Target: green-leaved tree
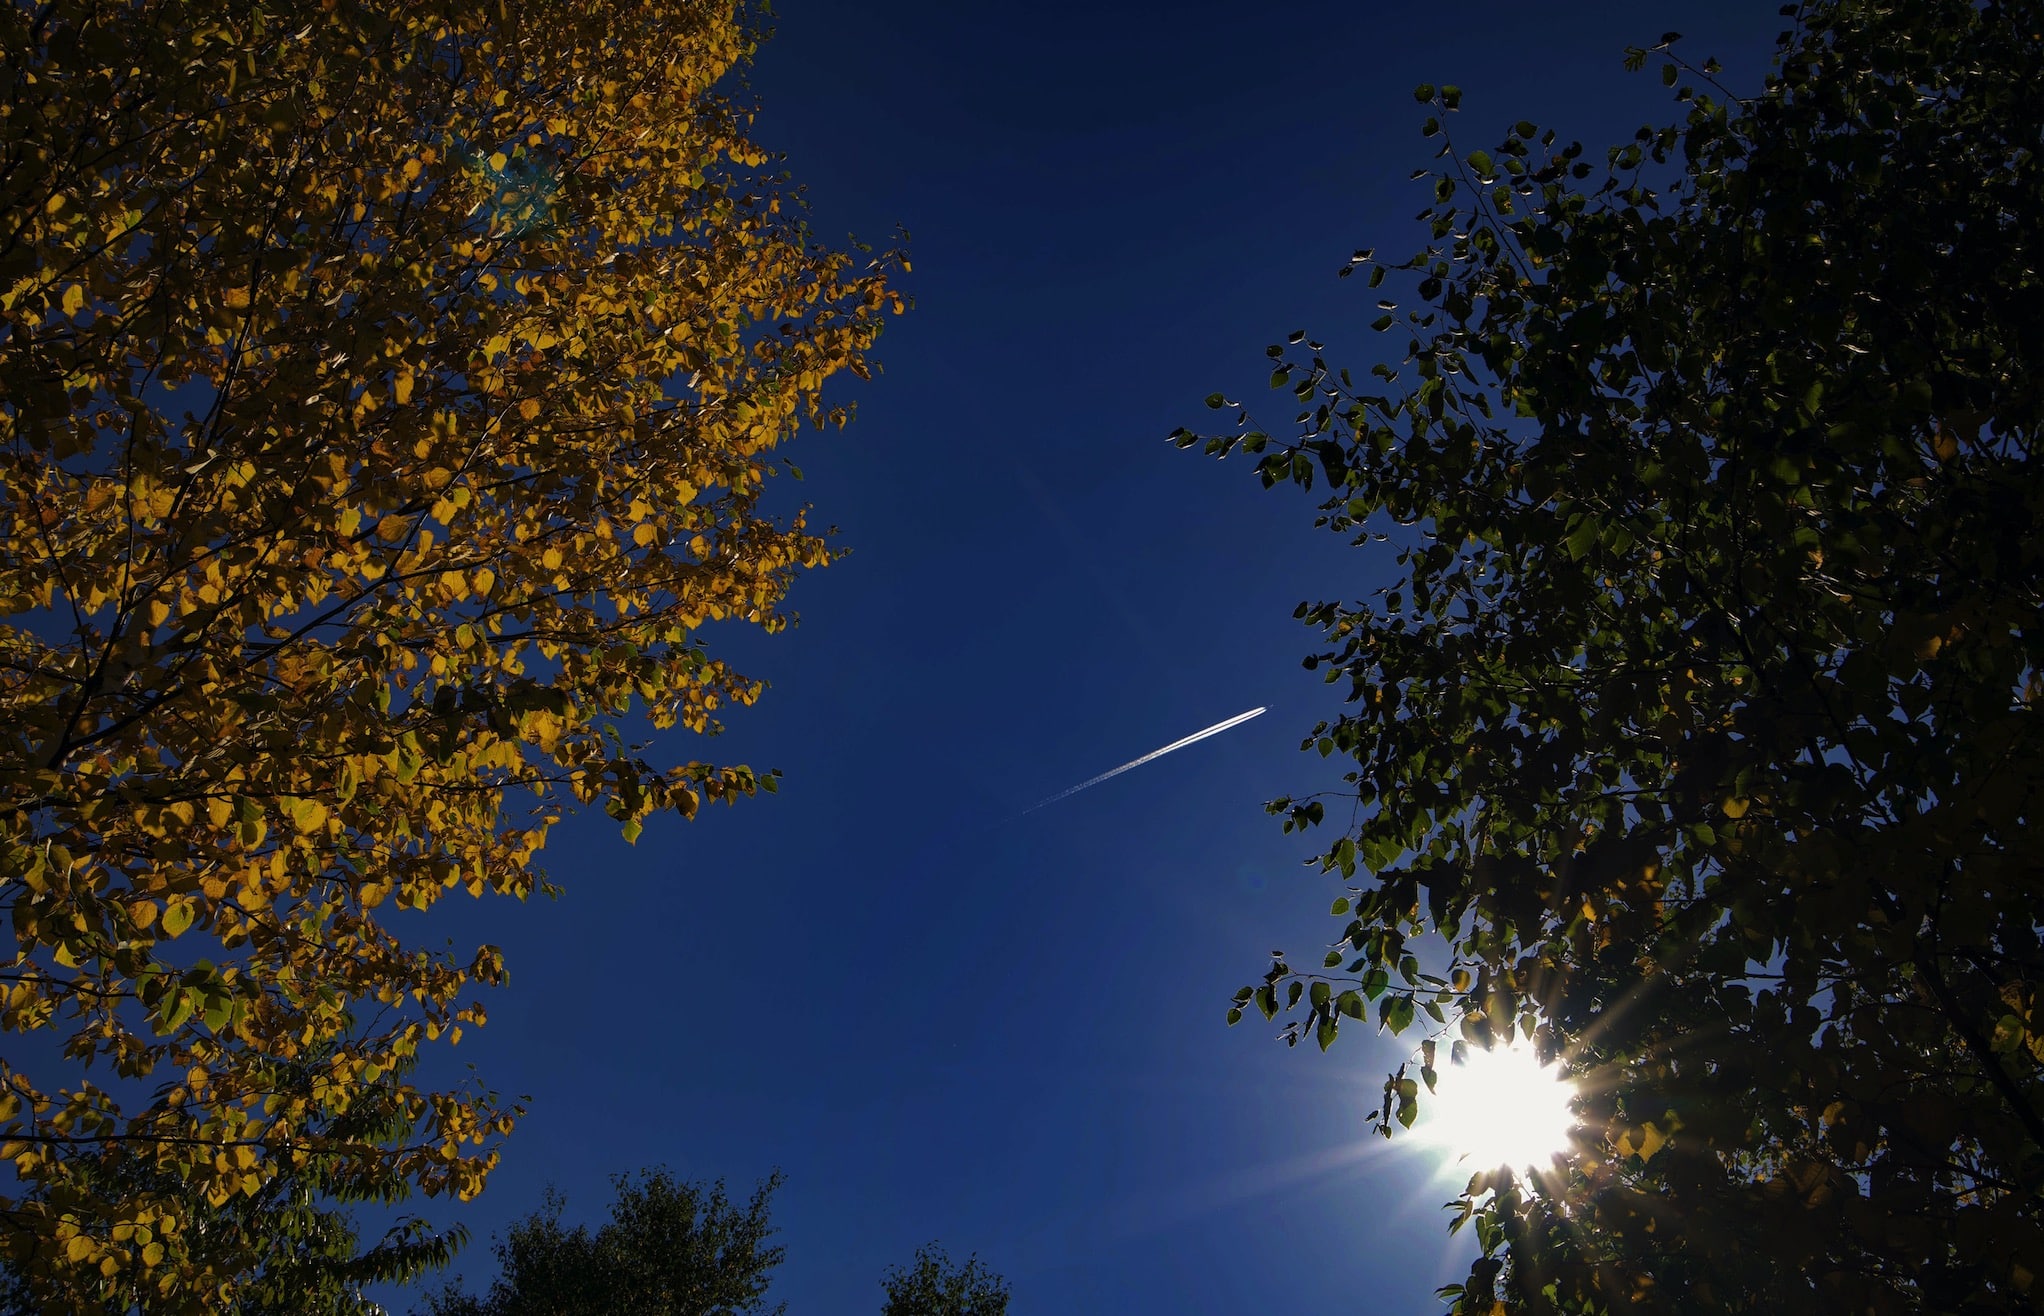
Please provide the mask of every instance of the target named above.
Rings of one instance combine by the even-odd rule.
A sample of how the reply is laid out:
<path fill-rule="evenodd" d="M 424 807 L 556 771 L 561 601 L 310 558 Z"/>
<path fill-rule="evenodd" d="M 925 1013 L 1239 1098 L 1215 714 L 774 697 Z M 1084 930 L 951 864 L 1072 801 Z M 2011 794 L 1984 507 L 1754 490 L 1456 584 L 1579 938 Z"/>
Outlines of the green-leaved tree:
<path fill-rule="evenodd" d="M 1276 800 L 1289 828 L 1343 820 L 1320 862 L 1350 885 L 1325 963 L 1278 963 L 1235 1001 L 1327 1046 L 1352 1021 L 1425 1036 L 1386 1086 L 1381 1129 L 1412 1122 L 1442 1049 L 1529 1039 L 1582 1083 L 1578 1153 L 1553 1175 L 1478 1174 L 1458 1205 L 1483 1244 L 1459 1311 L 2034 1311 L 2044 1293 L 2044 870 L 2034 826 L 2044 812 L 2044 475 L 2036 447 L 2044 385 L 2044 7 L 2032 0 L 1826 0 L 1797 7 L 1765 86 L 1741 96 L 1661 43 L 1653 53 L 1682 110 L 1597 160 L 1524 122 L 1490 152 L 1443 147 L 1431 181 L 1430 242 L 1397 264 L 1359 254 L 1390 351 L 1352 376 L 1302 337 L 1275 348 L 1274 385 L 1297 396 L 1298 428 L 1272 438 L 1245 415 L 1207 450 L 1256 453 L 1263 483 L 1323 484 L 1322 524 L 1397 561 L 1397 581 L 1369 599 L 1301 605 L 1325 640 L 1312 658 L 1348 701 L 1306 744 L 1354 763 L 1333 797 Z M 1459 91 L 1421 87 L 1433 136 Z"/>
<path fill-rule="evenodd" d="M 911 1267 L 890 1269 L 882 1282 L 886 1297 L 881 1316 L 1005 1316 L 1010 1295 L 1007 1282 L 973 1255 L 961 1264 L 953 1264 L 943 1248 L 934 1243 L 919 1249 Z"/>
<path fill-rule="evenodd" d="M 608 1222 L 593 1233 L 584 1226 L 567 1227 L 560 1223 L 564 1200 L 550 1191 L 541 1210 L 518 1221 L 493 1247 L 502 1269 L 487 1295 L 471 1296 L 452 1284 L 428 1300 L 421 1316 L 681 1316 L 758 1316 L 783 1310 L 765 1300 L 773 1269 L 781 1263 L 785 1251 L 771 1242 L 770 1199 L 783 1180 L 777 1172 L 761 1183 L 743 1206 L 729 1201 L 722 1181 L 708 1186 L 678 1181 L 664 1168 L 614 1178 L 617 1193 Z"/>

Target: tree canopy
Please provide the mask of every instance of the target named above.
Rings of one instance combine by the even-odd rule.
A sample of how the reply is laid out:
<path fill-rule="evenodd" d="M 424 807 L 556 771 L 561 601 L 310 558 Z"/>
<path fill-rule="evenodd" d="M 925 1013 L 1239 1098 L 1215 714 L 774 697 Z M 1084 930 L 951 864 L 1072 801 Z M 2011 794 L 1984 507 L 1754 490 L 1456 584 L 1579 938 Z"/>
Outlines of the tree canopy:
<path fill-rule="evenodd" d="M 315 1163 L 343 1163 L 362 1192 L 476 1193 L 517 1111 L 484 1090 L 391 1089 L 404 1142 L 348 1135 L 345 1114 L 386 1075 L 485 1018 L 473 991 L 504 976 L 498 951 L 436 952 L 401 937 L 399 919 L 454 892 L 526 895 L 546 882 L 535 860 L 564 806 L 600 803 L 624 828 L 773 785 L 744 766 L 656 759 L 619 726 L 708 730 L 761 687 L 710 655 L 698 629 L 727 617 L 777 630 L 791 576 L 832 556 L 801 515 L 771 516 L 759 504 L 778 442 L 846 415 L 820 391 L 840 369 L 862 376 L 900 261 L 832 250 L 806 232 L 798 193 L 749 137 L 750 106 L 733 84 L 760 35 L 755 8 L 732 0 L 328 1 L 317 9 L 265 0 L 200 5 L 17 0 L 0 9 L 0 824 L 0 896 L 15 937 L 0 970 L 0 1029 L 21 1040 L 0 1056 L 0 1149 L 21 1185 L 0 1190 L 0 1251 L 75 1302 L 223 1307 L 257 1257 L 196 1238 L 193 1201 L 217 1211 Z"/>
<path fill-rule="evenodd" d="M 638 1316 L 741 1316 L 782 1311 L 765 1303 L 772 1270 L 783 1261 L 784 1249 L 771 1244 L 770 1198 L 783 1181 L 778 1173 L 761 1183 L 743 1207 L 731 1203 L 721 1181 L 707 1187 L 675 1180 L 667 1170 L 653 1169 L 636 1176 L 618 1175 L 610 1221 L 592 1235 L 584 1225 L 568 1229 L 560 1223 L 565 1201 L 551 1192 L 541 1210 L 518 1221 L 494 1247 L 502 1271 L 488 1293 L 478 1299 L 453 1286 L 428 1299 L 423 1316 L 605 1316 L 628 1312 Z"/>
<path fill-rule="evenodd" d="M 771 1197 L 784 1181 L 778 1171 L 760 1184 L 742 1208 L 728 1200 L 722 1180 L 708 1186 L 678 1181 L 664 1168 L 616 1177 L 610 1221 L 592 1235 L 586 1226 L 563 1226 L 564 1199 L 550 1190 L 541 1209 L 515 1223 L 494 1246 L 501 1272 L 488 1293 L 479 1297 L 463 1291 L 458 1281 L 429 1297 L 419 1316 L 606 1316 L 627 1311 L 635 1316 L 743 1316 L 783 1312 L 784 1304 L 766 1305 L 773 1270 L 784 1260 L 784 1249 L 772 1244 Z M 1007 1283 L 975 1257 L 955 1266 L 941 1246 L 933 1243 L 919 1249 L 911 1266 L 891 1268 L 883 1278 L 883 1316 L 1004 1316 L 1008 1299 Z"/>
<path fill-rule="evenodd" d="M 326 1154 L 269 1177 L 255 1194 L 235 1194 L 217 1205 L 174 1175 L 137 1158 L 105 1159 L 80 1167 L 92 1192 L 110 1198 L 134 1193 L 179 1199 L 181 1225 L 197 1253 L 229 1256 L 243 1279 L 221 1311 L 226 1316 L 381 1316 L 383 1309 L 365 1294 L 370 1284 L 407 1282 L 449 1263 L 468 1235 L 460 1226 L 438 1231 L 414 1215 L 399 1218 L 365 1247 L 349 1207 L 365 1201 L 388 1207 L 403 1200 L 406 1185 L 359 1172 L 346 1155 Z M 136 1308 L 132 1293 L 116 1292 L 92 1303 L 28 1257 L 0 1257 L 0 1316 L 37 1316 L 50 1311 L 125 1316 Z M 347 1111 L 324 1120 L 313 1132 L 330 1143 L 401 1145 L 410 1132 L 406 1108 L 396 1092 L 410 1063 L 358 1093 Z M 283 1071 L 290 1083 L 309 1084 L 322 1072 L 324 1057 L 315 1054 L 292 1061 Z"/>
<path fill-rule="evenodd" d="M 953 1264 L 944 1248 L 933 1243 L 919 1249 L 911 1266 L 891 1268 L 882 1282 L 886 1297 L 881 1316 L 1005 1316 L 1011 1292 L 1005 1280 L 973 1256 L 961 1264 Z"/>
<path fill-rule="evenodd" d="M 1445 145 L 1430 171 L 1425 248 L 1399 262 L 1357 252 L 1393 349 L 1356 378 L 1301 333 L 1273 349 L 1273 382 L 1302 406 L 1290 436 L 1270 437 L 1243 410 L 1207 451 L 1255 453 L 1263 484 L 1325 485 L 1320 522 L 1396 565 L 1395 581 L 1368 598 L 1301 605 L 1324 642 L 1310 657 L 1348 702 L 1305 746 L 1353 762 L 1339 790 L 1273 802 L 1288 829 L 1343 822 L 1318 863 L 1350 886 L 1332 905 L 1342 930 L 1320 964 L 1275 963 L 1235 1001 L 1327 1046 L 1356 1020 L 1424 1039 L 1373 1117 L 1385 1135 L 1416 1117 L 1442 1048 L 1530 1041 L 1580 1083 L 1578 1148 L 1554 1173 L 1479 1172 L 1451 1209 L 1477 1229 L 1483 1255 L 1454 1296 L 1459 1311 L 2032 1311 L 2044 1298 L 2044 869 L 2030 822 L 2044 812 L 2044 475 L 2036 449 L 2044 373 L 2038 226 L 2044 211 L 2044 5 L 1963 0 L 1825 0 L 1792 8 L 1771 76 L 1745 96 L 1675 53 L 1672 34 L 1632 64 L 1656 63 L 1682 108 L 1597 161 L 1524 121 L 1489 152 Z M 1461 99 L 1456 87 L 1420 87 L 1432 136 Z"/>

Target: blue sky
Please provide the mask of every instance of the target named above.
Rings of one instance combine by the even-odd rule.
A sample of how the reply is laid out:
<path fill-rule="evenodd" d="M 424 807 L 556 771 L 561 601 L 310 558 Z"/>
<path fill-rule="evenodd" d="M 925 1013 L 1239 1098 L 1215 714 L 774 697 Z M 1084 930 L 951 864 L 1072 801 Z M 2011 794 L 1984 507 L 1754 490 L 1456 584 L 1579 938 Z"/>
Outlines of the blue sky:
<path fill-rule="evenodd" d="M 720 741 L 670 751 L 784 770 L 780 795 L 651 826 L 633 848 L 600 816 L 561 829 L 547 856 L 561 899 L 448 908 L 452 934 L 505 947 L 513 978 L 453 1057 L 532 1105 L 484 1199 L 458 1212 L 477 1236 L 457 1270 L 486 1281 L 489 1236 L 559 1186 L 574 1218 L 600 1218 L 611 1174 L 655 1164 L 743 1189 L 778 1166 L 789 1176 L 774 1209 L 789 1256 L 773 1292 L 797 1316 L 877 1311 L 880 1273 L 930 1239 L 983 1258 L 1013 1282 L 1013 1312 L 1217 1315 L 1320 1306 L 1426 1312 L 1467 1263 L 1437 1208 L 1454 1189 L 1425 1154 L 1369 1140 L 1361 1118 L 1402 1049 L 1352 1030 L 1330 1055 L 1284 1049 L 1261 1023 L 1224 1027 L 1225 1004 L 1275 947 L 1315 953 L 1339 928 L 1323 915 L 1338 885 L 1299 864 L 1315 848 L 1262 815 L 1263 799 L 1333 785 L 1339 772 L 1297 745 L 1337 698 L 1298 662 L 1312 639 L 1290 616 L 1299 599 L 1366 596 L 1392 566 L 1311 528 L 1312 500 L 1162 442 L 1174 425 L 1211 423 L 1199 400 L 1224 389 L 1280 428 L 1290 409 L 1265 399 L 1263 346 L 1304 327 L 1350 365 L 1372 363 L 1374 297 L 1333 275 L 1353 247 L 1412 248 L 1428 155 L 1414 83 L 1460 83 L 1462 148 L 1490 147 L 1513 119 L 1532 118 L 1598 149 L 1671 112 L 1657 78 L 1623 72 L 1621 50 L 1680 29 L 1693 57 L 1721 56 L 1735 85 L 1756 86 L 1781 20 L 1760 2 L 1433 6 L 1051 3 L 1019 6 L 786 0 L 755 74 L 761 143 L 787 153 L 824 237 L 913 232 L 915 311 L 889 328 L 852 430 L 799 440 L 800 493 L 853 553 L 797 587 L 801 626 L 779 637 L 720 631 L 723 654 L 773 687 Z M 1135 756 L 1260 704 L 1267 715 L 1025 817 L 1028 805 Z"/>

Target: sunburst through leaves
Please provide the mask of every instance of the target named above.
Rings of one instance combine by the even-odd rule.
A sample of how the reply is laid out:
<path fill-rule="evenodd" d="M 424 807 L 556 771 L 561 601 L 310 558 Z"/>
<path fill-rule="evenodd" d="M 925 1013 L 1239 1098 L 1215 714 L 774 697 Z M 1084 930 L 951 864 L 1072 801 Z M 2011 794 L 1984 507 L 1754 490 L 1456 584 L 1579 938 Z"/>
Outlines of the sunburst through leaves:
<path fill-rule="evenodd" d="M 1471 1051 L 1463 1064 L 1444 1068 L 1420 1131 L 1431 1145 L 1440 1149 L 1451 1164 L 1470 1169 L 1546 1169 L 1567 1150 L 1576 1119 L 1572 1106 L 1576 1086 L 1554 1064 L 1542 1065 L 1532 1049 L 1523 1045 Z"/>

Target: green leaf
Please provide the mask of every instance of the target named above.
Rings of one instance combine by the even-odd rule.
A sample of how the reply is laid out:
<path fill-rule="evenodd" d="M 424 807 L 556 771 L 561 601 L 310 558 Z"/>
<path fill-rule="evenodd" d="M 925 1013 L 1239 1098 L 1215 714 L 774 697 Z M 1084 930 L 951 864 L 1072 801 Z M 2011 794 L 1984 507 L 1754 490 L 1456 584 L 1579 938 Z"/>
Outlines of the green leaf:
<path fill-rule="evenodd" d="M 1570 560 L 1581 560 L 1596 546 L 1601 529 L 1599 523 L 1592 517 L 1585 515 L 1575 521 L 1563 543 Z"/>
<path fill-rule="evenodd" d="M 195 1013 L 194 993 L 189 989 L 179 989 L 168 993 L 160 1004 L 156 1016 L 155 1031 L 160 1035 L 166 1035 L 174 1031 Z"/>

